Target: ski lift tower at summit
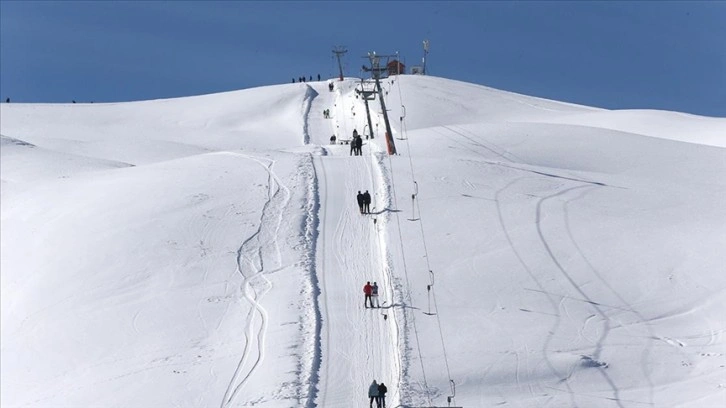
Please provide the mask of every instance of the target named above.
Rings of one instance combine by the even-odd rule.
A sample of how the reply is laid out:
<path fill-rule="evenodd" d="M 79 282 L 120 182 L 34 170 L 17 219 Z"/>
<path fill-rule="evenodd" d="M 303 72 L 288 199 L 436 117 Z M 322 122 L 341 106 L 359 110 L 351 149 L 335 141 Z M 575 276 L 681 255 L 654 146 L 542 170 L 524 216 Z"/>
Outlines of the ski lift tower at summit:
<path fill-rule="evenodd" d="M 366 72 L 371 72 L 372 77 L 375 81 L 376 87 L 381 105 L 386 131 L 386 139 L 388 154 L 393 155 L 397 154 L 388 116 L 383 95 L 384 95 L 380 82 L 381 76 L 385 74 L 384 78 L 388 76 L 388 71 L 389 59 L 396 56 L 394 55 L 378 55 L 374 52 L 369 52 L 365 58 L 369 59 L 371 66 L 369 67 L 363 66 L 362 69 Z M 381 65 L 381 58 L 386 58 L 386 64 Z"/>

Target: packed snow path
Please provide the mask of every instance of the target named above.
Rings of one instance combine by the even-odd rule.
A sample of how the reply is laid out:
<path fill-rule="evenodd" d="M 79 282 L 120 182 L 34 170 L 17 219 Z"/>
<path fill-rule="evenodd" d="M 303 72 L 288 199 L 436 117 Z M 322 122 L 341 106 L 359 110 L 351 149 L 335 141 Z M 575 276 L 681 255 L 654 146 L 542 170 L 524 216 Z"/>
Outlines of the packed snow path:
<path fill-rule="evenodd" d="M 316 158 L 314 164 L 318 180 L 320 229 L 318 238 L 316 259 L 317 273 L 321 293 L 319 303 L 322 317 L 321 344 L 321 362 L 316 407 L 368 407 L 367 389 L 372 380 L 389 385 L 388 406 L 395 406 L 398 392 L 392 385 L 399 383 L 400 359 L 398 353 L 398 330 L 391 308 L 391 297 L 385 249 L 385 210 L 380 192 L 385 191 L 378 167 L 378 146 L 366 140 L 362 156 L 351 156 L 349 145 L 329 145 L 325 147 L 325 154 Z M 349 88 L 353 84 L 346 82 L 336 84 L 336 92 L 325 91 L 313 102 L 308 126 L 311 141 L 327 142 L 331 134 L 337 134 L 338 139 L 347 138 L 344 132 L 351 132 L 363 118 L 346 113 L 356 107 Z M 365 308 L 363 290 L 365 282 L 378 282 L 380 308 Z M 368 190 L 372 196 L 371 214 L 359 214 L 356 198 L 357 192 Z M 330 109 L 332 119 L 317 120 L 323 109 Z"/>

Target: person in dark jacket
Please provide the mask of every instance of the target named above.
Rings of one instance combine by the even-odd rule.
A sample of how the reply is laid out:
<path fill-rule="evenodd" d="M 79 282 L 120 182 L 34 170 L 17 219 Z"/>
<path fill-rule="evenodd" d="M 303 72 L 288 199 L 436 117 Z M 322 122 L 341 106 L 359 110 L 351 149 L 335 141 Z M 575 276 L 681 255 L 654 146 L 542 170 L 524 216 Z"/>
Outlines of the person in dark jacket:
<path fill-rule="evenodd" d="M 371 213 L 370 212 L 371 197 L 368 191 L 366 190 L 363 194 L 363 213 L 367 214 Z"/>
<path fill-rule="evenodd" d="M 359 210 L 362 215 L 364 212 L 364 195 L 359 191 L 358 190 L 357 198 L 357 202 L 359 206 Z"/>
<path fill-rule="evenodd" d="M 355 143 L 356 143 L 356 147 L 357 155 L 360 156 L 362 155 L 362 146 L 363 142 L 362 141 L 362 137 L 359 135 L 357 135 Z"/>
<path fill-rule="evenodd" d="M 363 289 L 365 298 L 364 299 L 364 304 L 365 308 L 368 308 L 368 304 L 370 303 L 372 309 L 373 305 L 371 297 L 372 293 L 372 287 L 368 281 L 367 283 Z M 373 400 L 371 400 L 372 404 Z"/>
<path fill-rule="evenodd" d="M 375 401 L 377 405 L 378 406 L 379 406 L 378 399 L 378 385 L 374 379 L 372 383 L 369 387 L 368 394 L 370 401 L 369 407 L 372 408 L 373 406 L 373 402 Z"/>
<path fill-rule="evenodd" d="M 378 386 L 378 408 L 385 408 L 386 406 L 385 399 L 385 395 L 387 391 L 387 388 L 383 382 L 381 382 Z"/>
<path fill-rule="evenodd" d="M 317 80 L 320 81 L 321 79 L 321 77 L 319 73 L 317 76 Z"/>

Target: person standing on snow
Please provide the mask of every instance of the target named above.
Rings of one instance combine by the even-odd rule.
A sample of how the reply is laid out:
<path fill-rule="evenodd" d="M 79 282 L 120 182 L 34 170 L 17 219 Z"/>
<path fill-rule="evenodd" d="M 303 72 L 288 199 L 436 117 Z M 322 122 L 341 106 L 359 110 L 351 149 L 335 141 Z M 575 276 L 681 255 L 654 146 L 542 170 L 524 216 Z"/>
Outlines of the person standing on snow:
<path fill-rule="evenodd" d="M 356 135 L 356 141 L 355 139 L 357 155 L 360 156 L 362 155 L 362 138 L 360 135 Z"/>
<path fill-rule="evenodd" d="M 367 189 L 363 195 L 363 202 L 364 206 L 363 211 L 366 214 L 370 214 L 370 211 L 371 197 Z"/>
<path fill-rule="evenodd" d="M 379 288 L 377 284 L 377 282 L 374 282 L 372 286 L 372 300 L 371 305 L 375 304 L 375 308 L 380 308 L 379 302 L 378 300 Z"/>
<path fill-rule="evenodd" d="M 378 401 L 379 395 L 378 386 L 377 382 L 374 379 L 373 381 L 369 388 L 368 395 L 370 399 L 370 402 L 369 407 L 371 408 L 373 407 L 373 403 L 375 400 L 378 407 L 379 405 L 379 399 Z"/>
<path fill-rule="evenodd" d="M 359 210 L 362 215 L 364 212 L 364 195 L 359 191 L 358 190 L 357 198 L 357 202 L 359 206 Z"/>
<path fill-rule="evenodd" d="M 353 153 L 357 156 L 358 155 L 357 144 L 358 134 L 357 129 L 354 129 L 352 136 L 351 142 L 351 149 Z"/>
<path fill-rule="evenodd" d="M 364 297 L 365 295 L 364 304 L 365 308 L 368 308 L 368 304 L 370 301 L 371 308 L 373 308 L 373 305 L 371 297 L 372 293 L 372 287 L 368 281 L 364 288 L 363 287 L 364 293 Z"/>
<path fill-rule="evenodd" d="M 385 399 L 385 395 L 387 391 L 387 388 L 383 382 L 381 382 L 378 386 L 378 408 L 385 408 L 386 406 Z"/>

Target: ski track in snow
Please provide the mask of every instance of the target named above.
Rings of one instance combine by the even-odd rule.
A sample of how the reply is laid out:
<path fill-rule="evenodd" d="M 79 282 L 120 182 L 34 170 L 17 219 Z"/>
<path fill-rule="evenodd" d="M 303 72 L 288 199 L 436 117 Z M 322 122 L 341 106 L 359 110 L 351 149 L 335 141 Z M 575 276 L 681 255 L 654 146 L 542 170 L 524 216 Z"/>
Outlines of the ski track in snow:
<path fill-rule="evenodd" d="M 582 184 L 560 189 L 538 200 L 535 206 L 534 222 L 539 240 L 555 270 L 567 285 L 578 293 L 579 299 L 565 295 L 561 295 L 545 290 L 541 280 L 536 277 L 530 264 L 537 265 L 537 260 L 528 261 L 517 247 L 513 238 L 508 231 L 501 205 L 505 191 L 524 180 L 531 179 L 530 177 L 518 177 L 496 192 L 495 200 L 501 226 L 506 238 L 520 263 L 540 290 L 535 290 L 546 295 L 552 307 L 555 320 L 543 345 L 543 354 L 545 362 L 552 372 L 558 377 L 566 389 L 560 391 L 569 396 L 571 405 L 578 406 L 576 399 L 578 393 L 571 387 L 569 379 L 578 367 L 574 364 L 566 375 L 557 370 L 551 360 L 552 353 L 550 344 L 557 334 L 561 323 L 560 311 L 568 314 L 565 302 L 569 300 L 587 302 L 597 313 L 586 318 L 578 335 L 593 345 L 592 360 L 596 364 L 596 368 L 611 391 L 610 400 L 619 407 L 624 407 L 623 402 L 629 402 L 621 398 L 620 389 L 609 376 L 605 366 L 600 366 L 599 358 L 604 343 L 610 332 L 612 319 L 604 308 L 610 308 L 635 315 L 637 319 L 636 325 L 643 326 L 652 335 L 652 329 L 644 317 L 639 313 L 618 293 L 614 290 L 585 256 L 571 232 L 568 209 L 572 202 L 583 197 L 586 193 L 604 185 L 582 180 Z M 564 225 L 570 245 L 574 246 L 579 257 L 585 265 L 581 270 L 591 273 L 619 300 L 620 306 L 609 305 L 598 302 L 590 298 L 581 285 L 576 282 L 576 277 L 563 266 L 547 236 L 546 229 L 543 224 L 545 208 L 550 200 L 558 204 L 557 212 L 548 211 L 548 220 L 562 219 L 559 223 Z M 648 402 L 639 402 L 653 406 L 654 388 L 646 366 L 654 336 L 646 336 L 642 354 L 641 366 L 648 383 L 650 398 Z M 584 329 L 594 316 L 598 316 L 603 327 L 597 339 L 587 339 L 583 334 Z M 567 197 L 573 191 L 580 194 L 572 198 L 556 200 L 560 197 Z M 539 387 L 560 390 L 540 383 Z M 617 322 L 621 328 L 627 326 Z M 580 181 L 569 179 L 567 181 Z M 559 296 L 559 302 L 555 301 Z"/>
<path fill-rule="evenodd" d="M 222 408 L 230 407 L 239 393 L 265 357 L 265 340 L 268 318 L 267 313 L 261 302 L 265 294 L 272 290 L 272 283 L 265 277 L 265 273 L 271 273 L 281 268 L 281 257 L 278 239 L 278 233 L 283 221 L 283 213 L 290 199 L 290 191 L 281 181 L 274 171 L 275 160 L 240 155 L 256 162 L 268 172 L 268 198 L 263 208 L 257 231 L 245 240 L 239 248 L 237 254 L 237 271 L 243 278 L 241 290 L 244 297 L 251 305 L 245 324 L 245 343 L 241 358 L 225 392 L 221 404 Z M 265 263 L 277 264 L 274 269 L 266 269 Z M 258 314 L 261 321 L 257 327 L 255 320 Z M 253 357 L 254 362 L 247 363 Z"/>

